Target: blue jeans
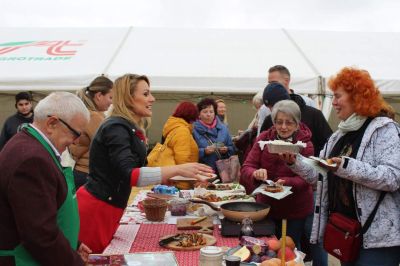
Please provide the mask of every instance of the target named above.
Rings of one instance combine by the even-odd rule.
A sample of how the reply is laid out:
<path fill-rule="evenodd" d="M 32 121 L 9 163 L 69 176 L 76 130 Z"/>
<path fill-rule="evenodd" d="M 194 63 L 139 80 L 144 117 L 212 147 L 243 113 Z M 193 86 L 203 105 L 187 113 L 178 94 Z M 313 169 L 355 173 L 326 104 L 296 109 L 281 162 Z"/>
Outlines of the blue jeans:
<path fill-rule="evenodd" d="M 395 247 L 379 248 L 367 249 L 361 248 L 359 257 L 357 261 L 352 263 L 341 263 L 342 266 L 398 266 L 400 263 L 400 245 Z"/>
<path fill-rule="evenodd" d="M 323 245 L 322 243 L 317 243 L 315 244 L 309 243 L 311 235 L 313 220 L 314 215 L 312 212 L 306 219 L 304 231 L 305 231 L 305 237 L 309 244 L 309 250 L 312 263 L 313 266 L 328 266 L 328 255 L 326 251 L 324 250 Z"/>
<path fill-rule="evenodd" d="M 304 227 L 305 234 L 305 238 L 309 244 L 309 252 L 310 252 L 309 256 L 310 256 L 313 263 L 312 265 L 315 266 L 328 266 L 328 255 L 326 251 L 324 250 L 323 245 L 322 243 L 312 244 L 310 242 L 311 233 L 312 229 L 314 213 L 312 212 L 311 214 L 307 216 L 305 223 L 305 229 Z M 315 206 L 315 199 L 316 193 L 315 190 L 313 194 L 314 202 L 314 208 Z"/>
<path fill-rule="evenodd" d="M 291 237 L 296 245 L 297 249 L 301 250 L 301 237 L 304 231 L 305 219 L 288 219 L 287 222 L 287 233 L 286 235 Z M 276 235 L 278 239 L 280 239 L 282 234 L 282 220 L 280 219 L 274 219 L 275 224 L 276 228 Z"/>

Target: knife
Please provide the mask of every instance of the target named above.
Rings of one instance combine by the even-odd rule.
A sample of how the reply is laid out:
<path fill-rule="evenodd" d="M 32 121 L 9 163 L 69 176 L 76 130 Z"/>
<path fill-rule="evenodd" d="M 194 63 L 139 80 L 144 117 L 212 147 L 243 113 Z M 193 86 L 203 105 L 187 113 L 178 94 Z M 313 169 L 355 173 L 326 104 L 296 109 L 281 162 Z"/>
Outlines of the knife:
<path fill-rule="evenodd" d="M 175 235 L 162 239 L 159 241 L 159 245 L 163 247 L 170 243 L 174 241 L 177 241 L 181 239 L 181 234 L 175 234 Z"/>

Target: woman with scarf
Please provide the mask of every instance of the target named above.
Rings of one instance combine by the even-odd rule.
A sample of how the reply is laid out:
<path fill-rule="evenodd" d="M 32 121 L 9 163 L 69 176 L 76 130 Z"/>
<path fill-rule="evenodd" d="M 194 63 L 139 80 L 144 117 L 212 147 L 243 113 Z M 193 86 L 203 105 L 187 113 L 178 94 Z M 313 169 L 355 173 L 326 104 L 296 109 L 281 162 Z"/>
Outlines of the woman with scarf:
<path fill-rule="evenodd" d="M 293 194 L 288 196 L 283 199 L 278 200 L 261 194 L 257 195 L 257 202 L 267 203 L 272 207 L 268 216 L 274 220 L 276 225 L 276 232 L 279 239 L 281 235 L 281 222 L 283 218 L 287 218 L 287 235 L 293 239 L 298 249 L 300 249 L 300 241 L 304 228 L 305 221 L 307 216 L 312 213 L 312 190 L 311 186 L 287 167 L 284 161 L 279 158 L 278 154 L 273 154 L 269 152 L 266 146 L 259 145 L 257 141 L 266 141 L 281 140 L 286 142 L 295 143 L 299 141 L 306 143 L 306 147 L 301 150 L 301 154 L 305 156 L 313 155 L 314 151 L 311 139 L 311 131 L 301 122 L 301 112 L 299 107 L 293 100 L 282 100 L 275 104 L 271 113 L 273 125 L 269 130 L 262 132 L 255 142 L 242 167 L 240 183 L 245 186 L 247 194 L 251 193 L 266 180 L 269 180 L 280 183 L 286 186 L 291 186 Z"/>
<path fill-rule="evenodd" d="M 315 243 L 322 240 L 326 231 L 328 217 L 339 216 L 359 222 L 362 227 L 366 226 L 367 230 L 361 236 L 361 245 L 358 256 L 355 261 L 347 262 L 342 261 L 342 265 L 388 265 L 398 266 L 400 262 L 400 163 L 400 140 L 398 124 L 393 119 L 394 111 L 384 100 L 371 77 L 367 71 L 354 68 L 346 67 L 330 80 L 328 85 L 334 93 L 333 107 L 340 120 L 339 128 L 329 139 L 324 148 L 320 153 L 320 157 L 324 159 L 330 159 L 332 166 L 326 166 L 324 171 L 314 166 L 302 156 L 291 154 L 282 154 L 281 158 L 287 162 L 292 170 L 300 175 L 310 183 L 317 182 L 317 194 L 311 242 Z M 372 216 L 371 224 L 366 222 Z"/>
<path fill-rule="evenodd" d="M 199 113 L 199 119 L 194 124 L 193 134 L 199 149 L 199 161 L 210 166 L 217 172 L 216 163 L 217 160 L 227 158 L 235 154 L 235 149 L 230 135 L 227 126 L 222 123 L 216 116 L 217 110 L 217 105 L 214 99 L 208 98 L 203 98 L 197 105 Z"/>

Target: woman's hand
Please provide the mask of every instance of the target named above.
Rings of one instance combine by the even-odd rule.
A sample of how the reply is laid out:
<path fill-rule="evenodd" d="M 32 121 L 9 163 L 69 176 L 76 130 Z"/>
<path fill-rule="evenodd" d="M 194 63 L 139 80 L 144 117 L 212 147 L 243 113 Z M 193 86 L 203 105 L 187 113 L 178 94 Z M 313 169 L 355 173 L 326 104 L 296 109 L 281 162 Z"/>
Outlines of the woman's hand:
<path fill-rule="evenodd" d="M 253 177 L 257 180 L 263 181 L 267 179 L 268 179 L 268 177 L 267 170 L 265 169 L 258 169 L 253 172 Z"/>
<path fill-rule="evenodd" d="M 88 257 L 91 252 L 92 254 L 92 251 L 88 246 L 83 243 L 81 243 L 77 251 L 77 253 L 81 256 L 82 260 L 86 263 L 88 261 Z"/>
<path fill-rule="evenodd" d="M 280 159 L 284 161 L 289 165 L 291 165 L 295 163 L 296 161 L 296 154 L 288 152 L 284 152 L 286 153 L 279 153 L 278 155 Z"/>
<path fill-rule="evenodd" d="M 195 178 L 201 182 L 204 182 L 211 178 L 214 171 L 210 166 L 204 164 L 196 163 L 185 163 L 187 164 L 176 165 L 175 167 L 179 168 L 178 169 L 178 175 L 180 175 L 186 177 Z"/>
<path fill-rule="evenodd" d="M 204 151 L 206 155 L 209 155 L 215 152 L 215 148 L 216 150 L 215 146 L 207 146 Z"/>
<path fill-rule="evenodd" d="M 278 179 L 275 183 L 280 185 L 283 186 L 285 182 L 286 181 L 282 179 Z"/>
<path fill-rule="evenodd" d="M 222 154 L 226 154 L 228 151 L 228 147 L 225 146 L 223 147 L 218 148 L 219 152 Z"/>

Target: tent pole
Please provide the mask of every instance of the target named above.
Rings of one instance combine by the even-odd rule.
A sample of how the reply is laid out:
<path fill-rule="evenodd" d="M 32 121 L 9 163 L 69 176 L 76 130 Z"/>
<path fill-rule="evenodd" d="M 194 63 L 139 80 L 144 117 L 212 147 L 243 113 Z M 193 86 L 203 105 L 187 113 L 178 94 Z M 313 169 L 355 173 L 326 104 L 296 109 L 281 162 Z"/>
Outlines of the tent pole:
<path fill-rule="evenodd" d="M 127 39 L 131 32 L 133 28 L 134 27 L 130 26 L 127 31 L 121 42 L 111 58 L 109 62 L 106 66 L 103 71 L 103 74 L 107 74 L 108 71 L 110 67 L 114 61 L 115 59 L 118 55 L 121 49 L 125 44 Z"/>

